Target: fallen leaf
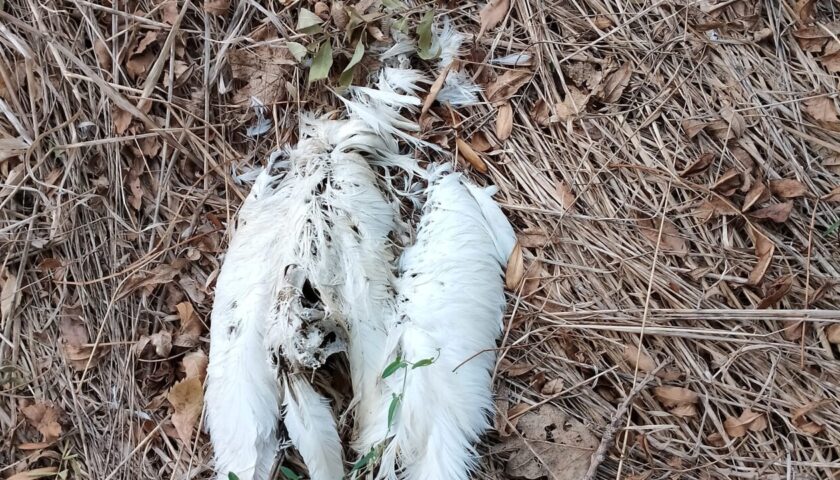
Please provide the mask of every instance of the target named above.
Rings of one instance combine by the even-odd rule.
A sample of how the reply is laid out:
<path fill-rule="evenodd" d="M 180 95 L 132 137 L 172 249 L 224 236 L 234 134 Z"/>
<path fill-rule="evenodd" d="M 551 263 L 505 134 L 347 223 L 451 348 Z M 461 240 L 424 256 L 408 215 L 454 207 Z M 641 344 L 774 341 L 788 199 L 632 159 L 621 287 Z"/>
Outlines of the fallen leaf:
<path fill-rule="evenodd" d="M 730 196 L 741 186 L 742 182 L 741 174 L 736 168 L 730 168 L 723 173 L 715 182 L 711 188 L 724 196 Z"/>
<path fill-rule="evenodd" d="M 125 133 L 130 125 L 133 116 L 129 112 L 122 110 L 115 106 L 112 115 L 114 126 L 115 131 L 119 136 Z"/>
<path fill-rule="evenodd" d="M 723 447 L 727 444 L 720 433 L 715 432 L 709 435 L 706 439 L 708 444 L 714 447 L 718 447 L 719 448 Z"/>
<path fill-rule="evenodd" d="M 697 415 L 697 407 L 693 404 L 683 404 L 675 407 L 669 410 L 671 414 L 680 418 L 688 418 L 693 417 Z"/>
<path fill-rule="evenodd" d="M 318 81 L 326 79 L 328 76 L 333 63 L 331 40 L 327 39 L 322 42 L 314 56 L 313 56 L 308 78 L 308 83 L 312 83 Z"/>
<path fill-rule="evenodd" d="M 4 324 L 6 320 L 10 318 L 20 298 L 20 290 L 17 283 L 17 277 L 6 268 L 0 271 L 0 321 Z"/>
<path fill-rule="evenodd" d="M 660 218 L 656 220 L 652 219 L 640 219 L 636 221 L 640 232 L 644 238 L 650 242 L 655 248 L 658 243 L 660 249 L 664 252 L 679 255 L 684 255 L 688 253 L 689 249 L 688 244 L 682 237 L 675 224 L 668 219 Z M 660 242 L 660 228 L 661 226 L 662 232 Z"/>
<path fill-rule="evenodd" d="M 754 244 L 755 254 L 757 258 L 757 262 L 750 274 L 748 279 L 749 285 L 758 285 L 762 280 L 771 262 L 774 253 L 775 247 L 771 240 L 755 228 L 751 228 L 750 231 Z"/>
<path fill-rule="evenodd" d="M 434 102 L 443 86 L 451 68 L 457 61 L 453 61 L 442 70 L 430 88 L 429 92 L 424 101 L 424 103 L 421 109 L 421 118 L 424 117 Z"/>
<path fill-rule="evenodd" d="M 203 10 L 209 14 L 216 16 L 225 16 L 229 10 L 230 4 L 230 0 L 204 0 Z"/>
<path fill-rule="evenodd" d="M 815 8 L 816 0 L 797 0 L 793 8 L 795 15 L 797 19 L 800 24 L 809 24 L 813 19 Z"/>
<path fill-rule="evenodd" d="M 174 25 L 176 23 L 179 13 L 178 9 L 177 0 L 165 0 L 160 3 L 161 15 L 163 22 L 170 25 Z"/>
<path fill-rule="evenodd" d="M 513 111 L 510 102 L 503 103 L 505 104 L 500 105 L 497 111 L 495 131 L 497 137 L 501 142 L 509 138 L 512 132 L 513 124 Z"/>
<path fill-rule="evenodd" d="M 768 206 L 750 213 L 750 216 L 757 219 L 766 219 L 778 223 L 783 223 L 788 220 L 793 208 L 793 202 L 784 202 L 786 203 L 775 204 Z"/>
<path fill-rule="evenodd" d="M 89 346 L 90 340 L 82 312 L 81 307 L 66 307 L 60 316 L 58 324 L 59 328 L 61 344 L 65 359 L 75 370 L 80 371 L 84 370 L 88 365 L 93 365 L 95 362 L 91 360 L 91 356 L 94 352 L 93 347 Z M 96 351 L 102 351 L 101 348 Z"/>
<path fill-rule="evenodd" d="M 646 372 L 653 371 L 656 367 L 656 363 L 652 357 L 644 351 L 640 351 L 636 346 L 630 345 L 625 345 L 623 352 L 623 358 L 634 370 L 637 366 L 639 370 Z"/>
<path fill-rule="evenodd" d="M 770 181 L 769 185 L 770 189 L 773 193 L 781 198 L 788 199 L 802 197 L 808 193 L 807 187 L 802 183 L 797 180 L 789 179 L 782 179 L 780 180 Z"/>
<path fill-rule="evenodd" d="M 200 335 L 203 330 L 203 326 L 198 316 L 195 312 L 193 305 L 189 302 L 181 302 L 175 306 L 180 320 L 180 332 L 183 334 Z"/>
<path fill-rule="evenodd" d="M 109 48 L 105 42 L 102 39 L 98 38 L 94 41 L 93 50 L 94 48 L 94 53 L 100 66 L 104 70 L 110 70 L 112 65 L 112 59 Z"/>
<path fill-rule="evenodd" d="M 832 42 L 825 50 L 825 54 L 818 58 L 826 70 L 831 73 L 836 73 L 840 72 L 840 44 L 836 42 Z"/>
<path fill-rule="evenodd" d="M 549 381 L 544 384 L 540 392 L 544 395 L 556 395 L 563 391 L 564 383 L 562 379 L 558 378 Z"/>
<path fill-rule="evenodd" d="M 128 202 L 134 210 L 139 210 L 142 205 L 143 192 L 139 177 L 133 168 L 129 173 L 126 182 L 129 188 L 129 194 L 127 197 Z"/>
<path fill-rule="evenodd" d="M 769 308 L 775 305 L 791 290 L 793 279 L 793 275 L 786 275 L 776 280 L 768 289 L 765 295 L 756 307 L 758 309 L 764 309 Z"/>
<path fill-rule="evenodd" d="M 481 131 L 476 131 L 470 140 L 471 147 L 478 152 L 482 152 L 482 153 L 490 151 L 492 147 L 485 134 Z"/>
<path fill-rule="evenodd" d="M 836 344 L 840 344 L 840 324 L 835 323 L 830 325 L 826 328 L 826 332 L 827 340 L 831 343 Z"/>
<path fill-rule="evenodd" d="M 738 418 L 732 417 L 728 417 L 724 423 L 724 428 L 728 436 L 732 438 L 739 438 L 745 436 L 748 431 L 758 431 L 763 430 L 766 426 L 766 421 L 763 414 L 747 409 Z"/>
<path fill-rule="evenodd" d="M 521 292 L 524 297 L 527 297 L 538 291 L 541 285 L 544 271 L 541 262 L 534 260 L 527 269 L 524 275 L 525 279 L 523 287 Z"/>
<path fill-rule="evenodd" d="M 819 423 L 807 418 L 808 415 L 829 405 L 835 404 L 833 399 L 823 399 L 821 400 L 815 400 L 795 409 L 791 413 L 791 421 L 795 427 L 804 432 L 814 435 L 820 433 L 823 428 Z"/>
<path fill-rule="evenodd" d="M 564 212 L 573 212 L 576 196 L 569 185 L 564 181 L 560 180 L 555 182 L 554 197 L 562 207 Z"/>
<path fill-rule="evenodd" d="M 49 477 L 55 478 L 59 471 L 57 467 L 43 467 L 19 472 L 7 478 L 7 480 L 30 480 Z"/>
<path fill-rule="evenodd" d="M 532 120 L 540 126 L 546 126 L 550 124 L 550 118 L 551 114 L 549 106 L 543 99 L 539 99 L 535 103 L 531 113 Z"/>
<path fill-rule="evenodd" d="M 53 443 L 62 435 L 62 427 L 58 422 L 59 416 L 59 412 L 52 403 L 44 402 L 36 402 L 36 403 L 22 407 L 21 412 L 27 420 L 29 424 L 35 428 L 41 433 L 43 442 L 48 443 Z"/>
<path fill-rule="evenodd" d="M 808 99 L 804 101 L 804 112 L 813 118 L 818 124 L 829 127 L 836 126 L 840 121 L 837 108 L 833 100 L 827 96 L 816 96 Z"/>
<path fill-rule="evenodd" d="M 737 215 L 740 212 L 733 206 L 731 202 L 719 197 L 714 197 L 710 200 L 701 202 L 697 207 L 695 214 L 704 222 L 716 217 Z"/>
<path fill-rule="evenodd" d="M 168 357 L 172 349 L 172 334 L 168 331 L 164 330 L 149 336 L 150 344 L 154 347 L 157 357 L 162 358 Z"/>
<path fill-rule="evenodd" d="M 756 182 L 746 194 L 742 211 L 746 211 L 756 205 L 768 201 L 771 195 L 768 188 L 761 182 Z"/>
<path fill-rule="evenodd" d="M 496 78 L 494 82 L 487 87 L 486 94 L 488 101 L 495 102 L 505 100 L 516 94 L 521 87 L 531 79 L 533 74 L 530 70 L 518 69 L 506 70 L 508 71 Z"/>
<path fill-rule="evenodd" d="M 510 0 L 490 0 L 481 10 L 479 13 L 480 19 L 480 29 L 477 38 L 480 38 L 486 31 L 491 30 L 497 26 L 506 16 L 510 6 Z"/>
<path fill-rule="evenodd" d="M 701 155 L 684 169 L 680 172 L 680 176 L 685 177 L 700 173 L 706 170 L 713 162 L 716 158 L 715 154 L 711 153 L 705 153 Z"/>
<path fill-rule="evenodd" d="M 173 407 L 172 422 L 176 429 L 179 437 L 185 444 L 189 444 L 194 427 L 201 413 L 203 404 L 203 388 L 201 380 L 197 378 L 188 378 L 175 384 L 167 395 L 167 399 Z"/>
<path fill-rule="evenodd" d="M 840 184 L 832 189 L 829 193 L 822 197 L 821 198 L 822 201 L 834 203 L 840 202 Z"/>
<path fill-rule="evenodd" d="M 558 408 L 549 404 L 545 404 L 522 415 L 516 426 L 518 434 L 509 436 L 502 446 L 504 450 L 512 452 L 506 463 L 505 471 L 509 477 L 523 479 L 551 478 L 558 472 L 562 472 L 563 478 L 574 479 L 584 478 L 589 467 L 591 454 L 597 448 L 599 441 L 591 432 L 590 428 L 567 416 Z"/>
<path fill-rule="evenodd" d="M 198 379 L 203 383 L 205 378 L 208 365 L 208 356 L 201 350 L 191 352 L 184 356 L 182 360 L 182 366 L 185 372 L 185 378 L 189 379 L 194 378 Z"/>
<path fill-rule="evenodd" d="M 517 364 L 514 364 L 504 370 L 507 376 L 513 378 L 521 376 L 531 371 L 535 368 L 535 365 L 526 363 L 521 363 Z"/>
<path fill-rule="evenodd" d="M 626 62 L 618 69 L 607 76 L 596 95 L 603 103 L 614 103 L 619 100 L 629 83 L 632 72 L 632 66 L 630 62 Z"/>
<path fill-rule="evenodd" d="M 508 290 L 515 291 L 520 284 L 524 276 L 524 269 L 522 249 L 518 241 L 517 241 L 508 260 L 505 272 L 505 285 Z"/>
<path fill-rule="evenodd" d="M 681 405 L 698 403 L 698 397 L 696 393 L 686 388 L 671 386 L 661 386 L 654 388 L 654 394 L 659 401 L 666 407 L 672 408 Z"/>
<path fill-rule="evenodd" d="M 693 119 L 687 119 L 682 121 L 681 125 L 687 137 L 690 139 L 694 138 L 694 137 L 706 128 L 707 122 L 699 120 Z"/>
<path fill-rule="evenodd" d="M 456 137 L 456 145 L 459 155 L 465 160 L 474 168 L 481 173 L 487 173 L 488 169 L 486 164 L 482 158 L 475 152 L 469 144 L 458 137 Z"/>
<path fill-rule="evenodd" d="M 577 117 L 580 113 L 584 112 L 587 104 L 589 100 L 589 96 L 573 86 L 568 87 L 569 92 L 566 96 L 563 101 L 555 105 L 557 113 L 556 116 L 556 120 L 563 121 L 567 121 Z"/>

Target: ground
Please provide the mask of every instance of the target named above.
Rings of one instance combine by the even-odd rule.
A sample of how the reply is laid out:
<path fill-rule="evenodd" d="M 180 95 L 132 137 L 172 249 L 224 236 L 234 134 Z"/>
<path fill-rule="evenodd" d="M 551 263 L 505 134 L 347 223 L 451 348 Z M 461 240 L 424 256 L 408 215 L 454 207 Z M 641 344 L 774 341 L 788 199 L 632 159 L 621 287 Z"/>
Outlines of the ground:
<path fill-rule="evenodd" d="M 416 36 L 426 12 L 449 17 L 468 37 L 460 67 L 484 87 L 480 104 L 458 111 L 433 102 L 421 120 L 424 138 L 459 154 L 459 166 L 478 182 L 499 185 L 498 200 L 516 228 L 521 248 L 508 270 L 509 306 L 495 379 L 498 410 L 492 431 L 482 440 L 480 478 L 580 479 L 593 463 L 599 479 L 835 478 L 840 470 L 839 363 L 840 120 L 838 116 L 840 10 L 829 0 L 763 2 L 688 0 L 509 0 L 453 2 L 347 1 L 365 18 L 348 36 L 348 11 L 339 4 L 273 0 L 5 1 L 0 4 L 0 439 L 0 476 L 7 478 L 177 479 L 211 477 L 210 448 L 201 427 L 201 387 L 214 282 L 238 206 L 249 188 L 234 177 L 264 162 L 270 150 L 295 140 L 299 113 L 341 111 L 335 93 L 362 30 L 368 45 L 389 41 L 388 20 L 406 18 L 407 31 Z M 337 60 L 325 79 L 309 83 L 310 68 L 297 62 L 291 41 L 314 49 L 329 37 Z M 298 22 L 304 7 L 326 20 L 307 34 Z M 354 70 L 356 83 L 377 67 L 367 54 Z M 265 132 L 249 131 L 260 124 L 251 97 L 266 105 Z"/>

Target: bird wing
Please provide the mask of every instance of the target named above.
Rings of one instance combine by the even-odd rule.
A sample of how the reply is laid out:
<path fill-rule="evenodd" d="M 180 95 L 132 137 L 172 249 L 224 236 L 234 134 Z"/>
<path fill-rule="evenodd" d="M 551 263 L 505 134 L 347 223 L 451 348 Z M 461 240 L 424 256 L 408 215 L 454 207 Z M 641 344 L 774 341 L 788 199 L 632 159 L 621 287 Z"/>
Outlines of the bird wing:
<path fill-rule="evenodd" d="M 406 367 L 391 382 L 392 393 L 401 398 L 391 431 L 393 435 L 383 457 L 380 478 L 397 478 L 396 460 L 401 463 L 402 477 L 411 480 L 430 480 L 434 479 L 465 480 L 474 464 L 474 443 L 487 427 L 492 404 L 491 373 L 495 357 L 493 350 L 501 330 L 505 299 L 502 274 L 515 241 L 513 230 L 500 209 L 490 197 L 491 191 L 474 186 L 459 174 L 451 174 L 440 179 L 430 187 L 419 225 L 416 242 L 405 250 L 400 260 L 400 277 L 398 283 L 399 322 L 393 334 L 399 335 L 399 355 L 411 364 L 429 358 L 432 364 L 416 368 Z"/>

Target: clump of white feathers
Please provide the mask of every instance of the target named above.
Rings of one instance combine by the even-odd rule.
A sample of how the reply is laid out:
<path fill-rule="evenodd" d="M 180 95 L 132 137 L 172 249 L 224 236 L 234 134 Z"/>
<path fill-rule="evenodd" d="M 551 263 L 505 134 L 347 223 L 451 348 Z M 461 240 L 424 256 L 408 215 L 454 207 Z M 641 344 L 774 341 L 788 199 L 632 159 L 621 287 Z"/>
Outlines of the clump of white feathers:
<path fill-rule="evenodd" d="M 272 156 L 271 164 L 259 173 L 242 208 L 217 281 L 212 315 L 210 360 L 206 390 L 206 421 L 212 442 L 218 479 L 227 479 L 230 472 L 242 480 L 268 480 L 289 443 L 298 451 L 312 480 L 339 480 L 349 475 L 339 434 L 337 410 L 311 380 L 335 353 L 347 355 L 353 393 L 349 408 L 353 421 L 352 447 L 359 457 L 376 453 L 375 479 L 466 480 L 475 464 L 475 443 L 488 425 L 492 405 L 491 372 L 505 308 L 503 271 L 516 242 L 513 229 L 492 197 L 494 188 L 481 188 L 447 165 L 421 168 L 413 158 L 400 153 L 400 142 L 416 148 L 423 144 L 410 134 L 420 128 L 404 114 L 422 103 L 417 95 L 429 81 L 417 70 L 387 66 L 380 72 L 376 88 L 353 87 L 344 102 L 349 116 L 340 120 L 303 118 L 299 143 Z M 464 73 L 452 72 L 437 97 L 456 105 L 474 103 L 479 89 Z M 443 70 L 455 59 L 463 38 L 446 21 L 437 36 Z M 407 195 L 422 207 L 414 236 L 403 217 L 400 199 Z M 393 179 L 382 171 L 402 171 L 407 185 L 417 177 L 427 186 L 398 192 Z M 401 368 L 384 378 L 383 371 L 396 362 L 417 362 L 425 358 L 423 368 Z M 404 58 L 412 49 L 403 42 L 383 54 L 383 59 Z"/>

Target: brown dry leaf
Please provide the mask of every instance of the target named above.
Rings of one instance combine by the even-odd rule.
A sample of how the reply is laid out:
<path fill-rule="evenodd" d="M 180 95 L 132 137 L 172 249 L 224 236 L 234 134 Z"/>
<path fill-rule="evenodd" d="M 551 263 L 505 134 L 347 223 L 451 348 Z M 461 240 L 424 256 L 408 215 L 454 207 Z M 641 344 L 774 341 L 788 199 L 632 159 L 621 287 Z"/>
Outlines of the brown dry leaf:
<path fill-rule="evenodd" d="M 693 119 L 687 119 L 682 121 L 681 125 L 688 139 L 691 139 L 704 130 L 707 125 L 707 122 L 699 120 Z"/>
<path fill-rule="evenodd" d="M 585 111 L 586 106 L 589 100 L 589 96 L 573 86 L 568 86 L 569 92 L 562 102 L 558 103 L 555 107 L 557 111 L 556 120 L 563 121 L 567 121 L 576 117 L 581 113 Z"/>
<path fill-rule="evenodd" d="M 119 136 L 125 133 L 130 125 L 131 124 L 132 116 L 129 112 L 122 110 L 115 106 L 112 115 L 114 126 L 115 131 Z"/>
<path fill-rule="evenodd" d="M 110 70 L 112 65 L 112 58 L 108 46 L 102 39 L 98 38 L 94 41 L 93 50 L 94 48 L 94 53 L 101 68 L 105 70 Z"/>
<path fill-rule="evenodd" d="M 751 228 L 750 231 L 755 247 L 755 254 L 758 260 L 750 274 L 748 280 L 750 285 L 756 285 L 761 282 L 768 268 L 771 263 L 775 248 L 775 246 L 771 240 L 755 228 Z"/>
<path fill-rule="evenodd" d="M 618 69 L 607 76 L 601 87 L 596 95 L 603 103 L 614 103 L 619 100 L 629 83 L 632 72 L 632 66 L 630 62 L 626 62 Z"/>
<path fill-rule="evenodd" d="M 747 409 L 737 418 L 733 417 L 729 417 L 725 420 L 724 425 L 725 430 L 728 436 L 732 438 L 739 438 L 745 436 L 748 431 L 760 431 L 766 428 L 767 424 L 763 414 Z"/>
<path fill-rule="evenodd" d="M 189 444 L 194 427 L 201 413 L 203 404 L 203 390 L 202 381 L 197 378 L 188 378 L 175 384 L 167 395 L 167 399 L 173 407 L 172 422 L 176 429 L 179 437 L 185 444 Z"/>
<path fill-rule="evenodd" d="M 203 10 L 209 14 L 216 16 L 225 16 L 229 10 L 230 4 L 230 0 L 204 0 Z"/>
<path fill-rule="evenodd" d="M 709 435 L 706 439 L 708 444 L 714 447 L 725 447 L 726 443 L 723 438 L 723 436 L 719 433 L 716 432 Z"/>
<path fill-rule="evenodd" d="M 532 78 L 533 72 L 523 69 L 512 69 L 508 71 L 496 78 L 494 82 L 487 87 L 486 94 L 488 101 L 495 102 L 505 100 L 516 94 L 520 88 Z"/>
<path fill-rule="evenodd" d="M 500 105 L 497 111 L 495 131 L 497 137 L 500 141 L 504 141 L 509 138 L 512 132 L 513 124 L 513 111 L 510 102 L 505 102 L 504 104 Z"/>
<path fill-rule="evenodd" d="M 711 188 L 724 196 L 731 196 L 742 184 L 742 179 L 741 174 L 736 168 L 730 168 L 723 173 L 715 182 Z"/>
<path fill-rule="evenodd" d="M 16 276 L 6 269 L 0 270 L 0 320 L 3 323 L 10 318 L 20 298 L 20 290 L 18 287 Z"/>
<path fill-rule="evenodd" d="M 759 309 L 764 309 L 769 308 L 775 305 L 791 290 L 793 279 L 793 275 L 786 275 L 776 280 L 768 289 L 766 294 L 759 303 L 756 308 Z"/>
<path fill-rule="evenodd" d="M 456 144 L 459 155 L 465 160 L 474 168 L 481 173 L 487 173 L 488 169 L 486 164 L 482 158 L 472 148 L 469 144 L 460 138 L 456 136 Z"/>
<path fill-rule="evenodd" d="M 698 402 L 698 395 L 694 392 L 686 388 L 670 386 L 659 386 L 654 389 L 654 394 L 659 401 L 665 406 L 669 408 L 676 407 L 680 405 L 693 404 Z"/>
<path fill-rule="evenodd" d="M 818 434 L 823 430 L 823 426 L 816 422 L 808 419 L 807 415 L 829 405 L 835 404 L 833 399 L 824 399 L 810 402 L 802 406 L 795 409 L 791 412 L 791 421 L 799 430 L 812 435 Z"/>
<path fill-rule="evenodd" d="M 231 67 L 232 78 L 245 86 L 236 90 L 232 100 L 239 105 L 250 105 L 251 97 L 259 98 L 264 104 L 269 105 L 285 99 L 289 89 L 285 87 L 287 80 L 291 78 L 297 66 L 297 62 L 286 46 L 275 43 L 267 43 L 261 46 L 235 49 L 228 51 L 228 61 Z"/>
<path fill-rule="evenodd" d="M 531 371 L 535 368 L 535 365 L 530 364 L 526 363 L 516 363 L 505 369 L 506 376 L 514 378 L 521 376 Z"/>
<path fill-rule="evenodd" d="M 567 416 L 558 408 L 549 403 L 522 415 L 516 426 L 518 433 L 507 438 L 503 445 L 504 450 L 513 452 L 506 463 L 505 471 L 510 478 L 525 479 L 552 478 L 558 472 L 562 472 L 563 478 L 574 479 L 584 478 L 589 467 L 591 454 L 597 448 L 599 441 L 591 432 L 588 427 Z"/>
<path fill-rule="evenodd" d="M 657 220 L 651 219 L 640 219 L 636 221 L 640 232 L 644 238 L 650 242 L 654 247 L 659 243 L 661 251 L 677 255 L 686 255 L 689 251 L 688 244 L 682 237 L 675 224 L 667 218 L 663 219 L 661 218 Z M 660 227 L 662 228 L 661 241 L 659 232 Z"/>
<path fill-rule="evenodd" d="M 139 210 L 142 205 L 142 200 L 143 192 L 139 177 L 133 168 L 129 173 L 126 183 L 127 183 L 130 192 L 127 198 L 128 202 L 134 210 Z"/>
<path fill-rule="evenodd" d="M 836 344 L 840 344 L 840 324 L 835 323 L 830 325 L 826 328 L 826 332 L 827 340 L 831 343 Z"/>
<path fill-rule="evenodd" d="M 200 335 L 203 330 L 203 326 L 194 309 L 193 305 L 189 302 L 183 302 L 176 305 L 176 309 L 180 320 L 180 332 L 183 334 Z"/>
<path fill-rule="evenodd" d="M 815 8 L 816 0 L 796 0 L 794 7 L 794 12 L 799 23 L 804 24 L 809 24 L 813 19 Z"/>
<path fill-rule="evenodd" d="M 716 157 L 714 153 L 704 153 L 680 172 L 680 176 L 687 177 L 704 171 L 712 164 Z"/>
<path fill-rule="evenodd" d="M 541 233 L 521 233 L 516 236 L 522 248 L 542 248 L 551 244 L 551 240 L 548 235 Z"/>
<path fill-rule="evenodd" d="M 697 415 L 697 407 L 693 404 L 683 404 L 675 407 L 669 410 L 670 413 L 675 416 L 681 418 L 688 418 L 693 417 Z"/>
<path fill-rule="evenodd" d="M 829 128 L 836 127 L 840 122 L 838 118 L 838 111 L 833 100 L 829 97 L 825 96 L 817 96 L 804 101 L 804 112 L 810 116 L 819 124 Z"/>
<path fill-rule="evenodd" d="M 729 216 L 736 215 L 739 213 L 732 203 L 720 197 L 715 197 L 708 201 L 704 201 L 700 203 L 694 213 L 703 221 L 707 221 L 713 218 L 721 216 Z"/>
<path fill-rule="evenodd" d="M 55 477 L 59 472 L 58 467 L 43 467 L 19 472 L 7 478 L 7 480 L 30 480 L 49 477 Z"/>
<path fill-rule="evenodd" d="M 549 106 L 543 99 L 539 99 L 534 105 L 531 114 L 531 119 L 540 126 L 546 126 L 550 124 L 550 118 L 551 114 Z"/>
<path fill-rule="evenodd" d="M 93 351 L 93 347 L 89 346 L 90 340 L 82 315 L 81 309 L 77 307 L 67 307 L 59 318 L 59 327 L 62 349 L 66 360 L 75 370 L 80 371 L 84 370 L 89 364 L 93 366 L 94 362 L 91 358 Z"/>
<path fill-rule="evenodd" d="M 829 193 L 822 197 L 821 198 L 822 201 L 834 203 L 840 202 L 840 184 L 832 189 Z"/>
<path fill-rule="evenodd" d="M 568 184 L 564 181 L 560 180 L 555 182 L 555 186 L 554 197 L 562 207 L 564 212 L 573 212 L 576 195 Z"/>
<path fill-rule="evenodd" d="M 172 334 L 168 331 L 164 330 L 149 336 L 149 343 L 154 347 L 156 355 L 161 358 L 165 358 L 168 357 L 172 349 Z"/>
<path fill-rule="evenodd" d="M 766 219 L 778 223 L 783 223 L 787 221 L 792 211 L 793 206 L 793 202 L 784 202 L 786 203 L 775 204 L 768 206 L 750 213 L 750 216 L 757 219 Z"/>
<path fill-rule="evenodd" d="M 549 395 L 549 396 L 558 394 L 563 391 L 564 383 L 562 379 L 558 378 L 549 381 L 544 384 L 540 392 L 544 395 Z"/>
<path fill-rule="evenodd" d="M 475 151 L 484 153 L 490 151 L 492 147 L 485 134 L 481 131 L 476 131 L 470 139 L 470 143 L 472 147 Z"/>
<path fill-rule="evenodd" d="M 630 345 L 625 345 L 623 352 L 623 359 L 634 369 L 638 366 L 639 370 L 646 372 L 653 371 L 656 367 L 656 363 L 652 357 L 644 351 L 640 351 L 636 346 Z"/>
<path fill-rule="evenodd" d="M 763 182 L 756 182 L 746 194 L 742 211 L 746 211 L 756 205 L 769 200 L 770 196 L 770 191 Z"/>
<path fill-rule="evenodd" d="M 482 9 L 479 14 L 480 16 L 480 30 L 477 36 L 478 39 L 487 31 L 496 27 L 506 16 L 510 6 L 510 0 L 490 0 Z"/>
<path fill-rule="evenodd" d="M 529 296 L 538 291 L 542 283 L 542 279 L 545 273 L 542 267 L 542 263 L 536 259 L 529 266 L 524 275 L 525 279 L 521 294 L 525 297 Z"/>
<path fill-rule="evenodd" d="M 840 43 L 835 42 L 831 42 L 825 50 L 825 54 L 819 58 L 820 61 L 826 70 L 831 73 L 836 73 L 840 72 Z"/>
<path fill-rule="evenodd" d="M 46 402 L 36 402 L 36 403 L 22 407 L 21 412 L 30 424 L 40 432 L 42 436 L 42 441 L 46 443 L 53 443 L 62 435 L 62 427 L 58 422 L 59 416 L 59 412 L 52 403 Z"/>
<path fill-rule="evenodd" d="M 442 70 L 437 78 L 430 88 L 429 92 L 424 101 L 424 103 L 421 109 L 421 118 L 425 117 L 426 114 L 433 104 L 447 77 L 449 72 L 452 68 L 453 64 L 458 63 L 454 61 Z"/>
<path fill-rule="evenodd" d="M 770 181 L 769 185 L 771 192 L 781 198 L 788 199 L 802 197 L 808 193 L 807 187 L 802 183 L 797 180 L 789 179 L 778 180 Z"/>
<path fill-rule="evenodd" d="M 161 17 L 163 22 L 170 25 L 174 25 L 176 22 L 179 14 L 177 0 L 165 0 L 160 3 Z"/>
<path fill-rule="evenodd" d="M 182 366 L 185 372 L 185 378 L 189 379 L 194 378 L 198 379 L 203 383 L 205 378 L 208 365 L 208 356 L 201 350 L 191 352 L 184 356 L 182 362 Z"/>
<path fill-rule="evenodd" d="M 522 249 L 518 241 L 517 241 L 511 254 L 506 267 L 505 276 L 505 285 L 508 290 L 514 291 L 520 284 L 524 276 L 524 269 Z"/>

